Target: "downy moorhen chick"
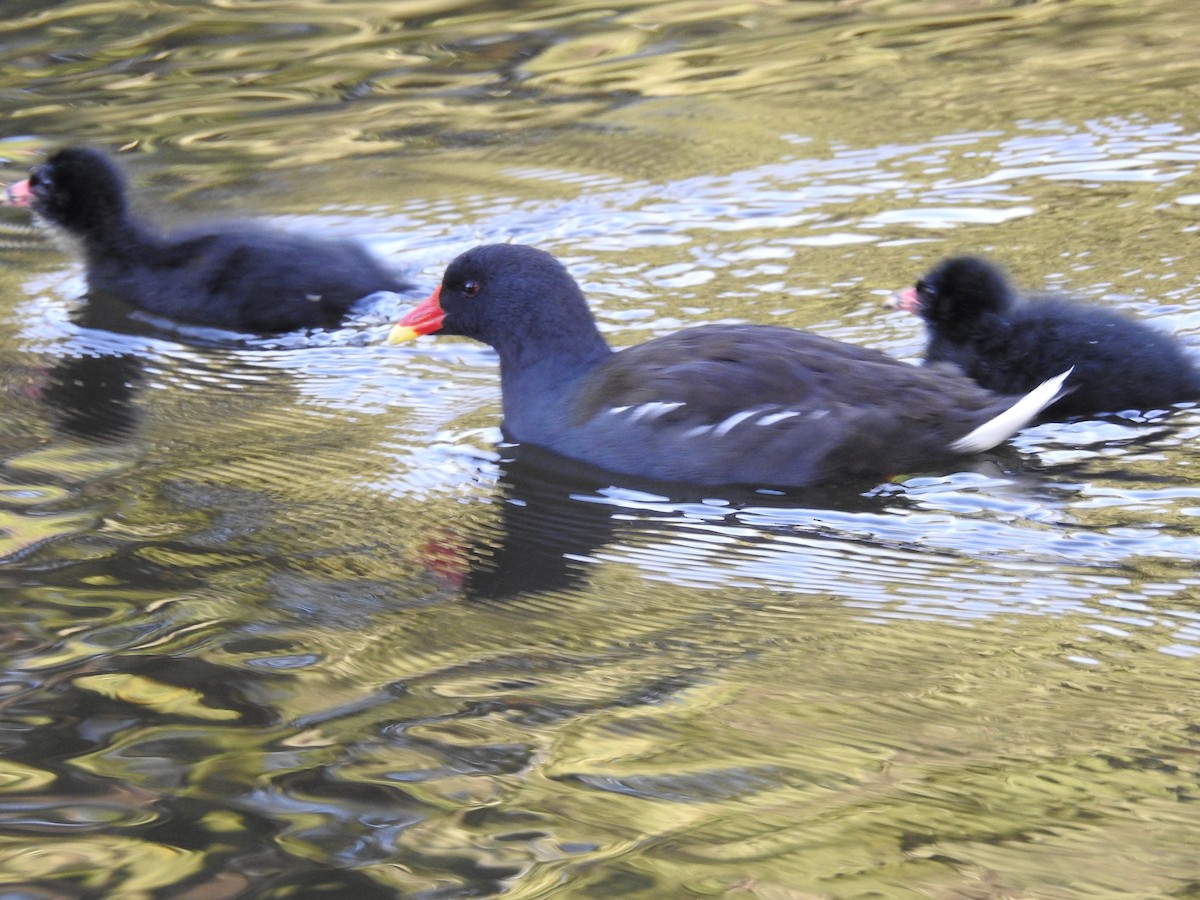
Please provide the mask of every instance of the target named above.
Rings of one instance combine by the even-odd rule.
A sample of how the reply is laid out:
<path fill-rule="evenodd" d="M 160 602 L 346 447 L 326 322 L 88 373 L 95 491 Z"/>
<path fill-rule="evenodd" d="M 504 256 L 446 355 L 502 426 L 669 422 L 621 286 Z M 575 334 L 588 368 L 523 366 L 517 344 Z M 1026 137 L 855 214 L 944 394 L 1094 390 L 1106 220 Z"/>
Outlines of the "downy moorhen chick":
<path fill-rule="evenodd" d="M 1149 409 L 1200 397 L 1200 372 L 1173 336 L 1110 310 L 1053 295 L 1018 296 L 1001 267 L 978 256 L 955 256 L 939 262 L 914 285 L 894 296 L 892 306 L 921 316 L 928 332 L 925 364 L 951 363 L 986 389 L 1004 393 L 1023 393 L 1070 366 L 1075 367 L 1065 386 L 1069 389 L 1047 412 L 1060 417 L 1134 409 Z"/>
<path fill-rule="evenodd" d="M 68 147 L 54 153 L 23 181 L 7 187 L 8 204 L 31 208 L 38 220 L 82 254 L 90 291 L 108 293 L 139 309 L 181 322 L 264 334 L 338 325 L 354 302 L 376 291 L 399 291 L 410 287 L 355 242 L 306 236 L 247 223 L 210 224 L 163 235 L 134 217 L 128 208 L 125 178 L 113 161 L 100 151 L 85 147 Z"/>
<path fill-rule="evenodd" d="M 552 255 L 528 246 L 500 244 L 476 247 L 453 260 L 433 294 L 395 326 L 388 340 L 395 343 L 432 332 L 470 337 L 495 347 L 500 359 L 504 433 L 507 437 L 618 473 L 665 482 L 791 487 L 835 480 L 903 473 L 997 445 L 1057 397 L 1065 372 L 1023 398 L 999 396 L 962 377 L 908 365 L 879 352 L 788 328 L 753 325 L 715 325 L 692 328 L 614 353 L 605 342 L 574 279 Z"/>

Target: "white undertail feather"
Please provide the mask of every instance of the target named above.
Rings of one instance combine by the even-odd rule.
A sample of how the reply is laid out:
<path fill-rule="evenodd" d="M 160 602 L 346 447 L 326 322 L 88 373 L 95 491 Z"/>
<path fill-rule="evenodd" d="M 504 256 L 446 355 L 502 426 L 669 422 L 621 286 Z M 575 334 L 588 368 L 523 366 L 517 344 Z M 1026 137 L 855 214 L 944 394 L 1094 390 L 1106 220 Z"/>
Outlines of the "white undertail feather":
<path fill-rule="evenodd" d="M 1066 393 L 1063 386 L 1074 367 L 1042 383 L 1003 412 L 984 423 L 963 437 L 950 444 L 950 451 L 964 454 L 986 451 L 998 445 L 1026 425 L 1043 410 Z"/>

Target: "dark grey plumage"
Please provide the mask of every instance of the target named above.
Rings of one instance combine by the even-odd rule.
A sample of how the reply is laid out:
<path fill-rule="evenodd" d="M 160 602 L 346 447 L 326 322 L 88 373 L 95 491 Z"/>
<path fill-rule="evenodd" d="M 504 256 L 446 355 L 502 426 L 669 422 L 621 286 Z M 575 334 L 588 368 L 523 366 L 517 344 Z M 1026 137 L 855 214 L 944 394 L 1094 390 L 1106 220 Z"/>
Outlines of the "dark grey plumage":
<path fill-rule="evenodd" d="M 1191 357 L 1173 336 L 1108 309 L 1055 296 L 1018 297 L 1001 268 L 980 257 L 960 256 L 944 260 L 923 276 L 902 305 L 923 317 L 928 331 L 925 364 L 952 363 L 983 387 L 1003 393 L 1025 392 L 1052 375 L 1074 366 L 1066 385 L 1070 389 L 1047 412 L 1058 417 L 1128 409 L 1150 409 L 1200 397 L 1200 373 Z"/>
<path fill-rule="evenodd" d="M 62 233 L 82 251 L 90 291 L 108 293 L 140 309 L 178 321 L 260 334 L 338 325 L 354 302 L 378 290 L 398 291 L 410 287 L 355 242 L 307 236 L 245 223 L 210 224 L 163 235 L 134 217 L 129 210 L 125 180 L 114 162 L 94 148 L 72 147 L 57 151 L 32 171 L 28 179 L 7 189 L 10 203 L 30 207 L 44 224 Z"/>

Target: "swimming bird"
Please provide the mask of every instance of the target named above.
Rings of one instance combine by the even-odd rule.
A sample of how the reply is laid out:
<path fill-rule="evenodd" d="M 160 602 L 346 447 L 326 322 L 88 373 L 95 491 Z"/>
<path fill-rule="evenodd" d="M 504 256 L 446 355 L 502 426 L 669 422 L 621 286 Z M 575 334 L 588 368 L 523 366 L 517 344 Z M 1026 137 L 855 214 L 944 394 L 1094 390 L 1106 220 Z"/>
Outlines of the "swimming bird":
<path fill-rule="evenodd" d="M 354 242 L 294 233 L 246 222 L 199 225 L 166 236 L 133 216 L 128 206 L 126 180 L 112 159 L 92 147 L 66 147 L 33 169 L 27 179 L 6 188 L 7 204 L 31 208 L 37 220 L 81 254 L 90 291 L 111 294 L 136 308 L 181 322 L 264 334 L 337 325 L 357 300 L 377 291 L 399 291 L 412 287 Z"/>
<path fill-rule="evenodd" d="M 920 278 L 916 285 L 895 295 L 893 306 L 920 315 L 927 328 L 926 364 L 951 363 L 986 389 L 1004 393 L 1021 393 L 1069 367 L 1074 367 L 1066 392 L 1047 412 L 1060 416 L 1154 408 L 1200 397 L 1200 375 L 1193 360 L 1173 336 L 1108 309 L 1053 295 L 1021 296 L 1014 290 L 1002 268 L 978 256 L 954 256 L 941 261 Z"/>
<path fill-rule="evenodd" d="M 499 356 L 504 432 L 511 441 L 529 444 L 614 472 L 665 482 L 787 487 L 924 470 L 962 455 L 988 449 L 1011 435 L 1057 396 L 1065 372 L 1023 398 L 999 396 L 956 374 L 946 375 L 903 363 L 882 353 L 798 330 L 764 325 L 711 325 L 691 328 L 616 352 L 606 343 L 574 278 L 551 254 L 529 246 L 498 244 L 475 247 L 452 260 L 434 294 L 395 325 L 388 340 L 395 343 L 433 332 L 470 337 L 494 347 Z"/>

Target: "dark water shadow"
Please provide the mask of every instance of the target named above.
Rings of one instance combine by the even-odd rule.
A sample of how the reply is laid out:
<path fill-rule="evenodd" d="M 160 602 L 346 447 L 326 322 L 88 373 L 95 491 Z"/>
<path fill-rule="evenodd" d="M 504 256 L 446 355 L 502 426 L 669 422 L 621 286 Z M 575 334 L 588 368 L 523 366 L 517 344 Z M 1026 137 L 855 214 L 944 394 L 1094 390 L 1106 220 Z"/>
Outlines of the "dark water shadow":
<path fill-rule="evenodd" d="M 127 441 L 136 435 L 140 427 L 140 410 L 135 399 L 144 373 L 142 360 L 133 354 L 69 357 L 56 362 L 46 373 L 46 383 L 41 398 L 49 410 L 57 432 L 90 443 L 117 443 Z"/>
<path fill-rule="evenodd" d="M 771 513 L 812 512 L 807 518 L 820 522 L 823 511 L 844 519 L 862 515 L 894 518 L 907 502 L 902 484 L 865 480 L 786 490 L 677 485 L 620 476 L 531 446 L 503 445 L 497 482 L 500 514 L 492 532 L 475 536 L 465 553 L 466 567 L 461 590 L 471 600 L 500 600 L 530 593 L 584 589 L 596 552 L 615 541 L 662 528 L 685 529 L 691 524 L 709 531 L 726 525 L 744 532 L 748 524 L 742 513 L 753 511 L 755 537 L 744 540 L 768 541 L 775 532 L 841 539 L 835 527 L 796 524 L 796 515 L 782 515 L 771 525 Z M 1022 458 L 1013 450 L 973 459 L 972 466 L 992 472 L 1019 469 Z"/>
<path fill-rule="evenodd" d="M 66 436 L 90 443 L 110 444 L 128 440 L 136 435 L 140 426 L 140 410 L 136 402 L 137 393 L 144 378 L 144 359 L 136 352 L 121 352 L 115 349 L 111 352 L 72 352 L 57 359 L 46 371 L 40 398 L 47 408 L 57 431 Z M 72 316 L 73 323 L 84 329 L 113 331 L 134 336 L 151 335 L 150 331 L 124 327 L 125 323 L 132 323 L 128 316 L 128 307 L 114 299 L 100 297 L 97 303 L 86 302 Z"/>

